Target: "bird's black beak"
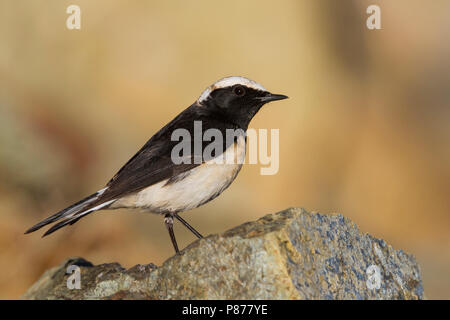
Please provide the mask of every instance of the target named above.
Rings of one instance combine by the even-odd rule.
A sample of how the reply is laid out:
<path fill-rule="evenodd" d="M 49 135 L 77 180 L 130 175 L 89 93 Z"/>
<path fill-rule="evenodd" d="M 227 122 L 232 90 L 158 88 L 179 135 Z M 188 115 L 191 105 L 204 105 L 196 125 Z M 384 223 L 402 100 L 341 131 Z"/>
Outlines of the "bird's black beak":
<path fill-rule="evenodd" d="M 258 100 L 265 103 L 273 101 L 281 100 L 289 98 L 287 97 L 289 96 L 279 94 L 275 94 L 269 93 L 262 97 L 257 97 Z"/>

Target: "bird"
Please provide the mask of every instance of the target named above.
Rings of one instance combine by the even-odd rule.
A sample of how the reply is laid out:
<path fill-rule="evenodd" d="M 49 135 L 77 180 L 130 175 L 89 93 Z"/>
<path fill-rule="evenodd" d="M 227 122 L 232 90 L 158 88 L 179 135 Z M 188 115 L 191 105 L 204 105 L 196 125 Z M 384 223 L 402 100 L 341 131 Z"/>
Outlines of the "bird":
<path fill-rule="evenodd" d="M 67 225 L 72 225 L 84 217 L 99 210 L 124 208 L 141 210 L 162 215 L 176 254 L 180 253 L 173 229 L 174 219 L 178 220 L 198 238 L 204 237 L 178 214 L 196 208 L 216 198 L 234 181 L 242 166 L 246 151 L 246 133 L 250 122 L 259 110 L 267 103 L 288 98 L 286 95 L 269 93 L 261 84 L 242 76 L 233 76 L 220 79 L 205 89 L 197 100 L 152 136 L 144 145 L 109 181 L 105 187 L 81 200 L 47 218 L 28 229 L 25 235 L 52 223 L 56 223 L 44 233 L 44 237 Z M 202 157 L 208 146 L 203 135 L 208 131 L 225 136 L 230 130 L 233 134 L 232 139 L 213 140 L 223 148 L 215 148 L 209 157 Z M 181 150 L 176 158 L 174 151 L 181 141 L 173 138 L 175 132 L 188 133 L 193 138 L 185 144 L 187 148 Z M 217 161 L 220 157 L 228 161 Z M 196 131 L 200 130 L 200 135 L 195 135 Z"/>

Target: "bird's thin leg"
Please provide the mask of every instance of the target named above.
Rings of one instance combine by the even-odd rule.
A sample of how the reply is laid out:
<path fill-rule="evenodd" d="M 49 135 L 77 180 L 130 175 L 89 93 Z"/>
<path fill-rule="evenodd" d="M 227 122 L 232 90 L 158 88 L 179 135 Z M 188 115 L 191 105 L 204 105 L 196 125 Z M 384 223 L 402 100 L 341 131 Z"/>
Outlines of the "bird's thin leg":
<path fill-rule="evenodd" d="M 167 214 L 166 214 L 164 218 L 164 222 L 167 228 L 173 245 L 175 250 L 176 254 L 179 254 L 179 251 L 177 243 L 175 237 L 173 229 L 173 214 L 169 214 L 171 213 Z"/>
<path fill-rule="evenodd" d="M 183 219 L 176 213 L 174 213 L 173 216 L 178 220 L 187 228 L 199 238 L 200 239 L 204 237 L 197 231 L 187 222 Z"/>

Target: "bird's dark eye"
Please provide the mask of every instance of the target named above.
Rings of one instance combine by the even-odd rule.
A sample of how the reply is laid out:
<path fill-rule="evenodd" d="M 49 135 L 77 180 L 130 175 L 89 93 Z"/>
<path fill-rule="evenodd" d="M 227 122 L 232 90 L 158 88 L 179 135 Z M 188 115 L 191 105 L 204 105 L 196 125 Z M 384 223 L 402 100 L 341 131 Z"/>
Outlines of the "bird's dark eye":
<path fill-rule="evenodd" d="M 237 86 L 233 88 L 233 93 L 238 96 L 242 96 L 245 95 L 245 89 L 241 86 Z"/>

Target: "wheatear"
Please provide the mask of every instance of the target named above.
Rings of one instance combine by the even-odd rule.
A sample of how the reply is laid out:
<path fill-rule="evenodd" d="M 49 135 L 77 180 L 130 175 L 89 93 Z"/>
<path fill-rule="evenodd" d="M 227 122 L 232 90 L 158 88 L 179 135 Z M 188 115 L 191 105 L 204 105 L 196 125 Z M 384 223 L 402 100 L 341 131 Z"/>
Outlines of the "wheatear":
<path fill-rule="evenodd" d="M 197 101 L 182 112 L 153 136 L 117 173 L 104 188 L 82 200 L 40 222 L 25 232 L 29 233 L 35 231 L 48 224 L 59 221 L 46 232 L 45 236 L 67 225 L 71 225 L 92 212 L 105 209 L 128 208 L 140 208 L 147 211 L 164 215 L 164 221 L 176 252 L 179 252 L 173 229 L 173 218 L 177 219 L 198 237 L 203 236 L 178 215 L 181 212 L 192 209 L 209 202 L 220 194 L 233 182 L 240 170 L 245 157 L 246 145 L 245 133 L 251 120 L 264 104 L 272 101 L 286 99 L 287 96 L 269 93 L 262 85 L 243 77 L 227 77 L 216 82 L 206 89 Z M 204 142 L 204 133 L 209 130 L 226 137 L 227 131 L 233 130 L 233 139 L 222 139 L 222 150 L 212 152 L 210 157 L 204 157 L 208 145 Z M 172 138 L 177 129 L 192 136 L 192 152 L 184 150 L 179 159 L 174 160 L 174 149 L 179 142 Z M 200 135 L 195 134 L 198 122 L 202 125 Z M 222 156 L 223 161 L 216 161 Z"/>

